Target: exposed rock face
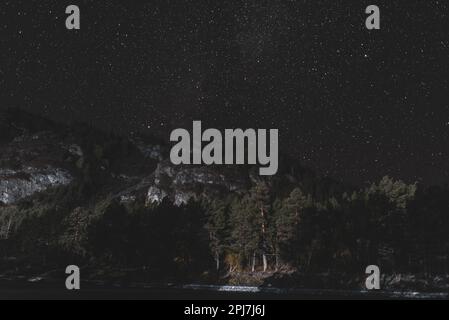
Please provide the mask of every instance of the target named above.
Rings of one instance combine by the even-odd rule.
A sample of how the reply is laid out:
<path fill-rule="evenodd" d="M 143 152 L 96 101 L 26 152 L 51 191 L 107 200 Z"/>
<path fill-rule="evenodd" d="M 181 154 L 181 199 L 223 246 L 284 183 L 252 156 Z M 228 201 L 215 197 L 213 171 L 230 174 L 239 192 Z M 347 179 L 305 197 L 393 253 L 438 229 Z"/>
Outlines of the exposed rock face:
<path fill-rule="evenodd" d="M 71 166 L 67 159 L 71 157 L 72 161 L 83 155 L 80 147 L 61 137 L 51 123 L 43 122 L 42 128 L 35 124 L 40 120 L 30 117 L 24 121 L 21 114 L 17 113 L 0 112 L 0 127 L 3 131 L 3 140 L 0 139 L 0 204 L 8 205 L 49 188 L 69 184 L 73 179 L 73 175 L 70 169 Z"/>
<path fill-rule="evenodd" d="M 8 205 L 51 187 L 69 184 L 78 177 L 94 170 L 101 171 L 102 183 L 111 187 L 110 193 L 124 203 L 134 202 L 143 195 L 147 204 L 160 204 L 165 198 L 178 207 L 192 200 L 204 196 L 211 196 L 246 190 L 254 179 L 248 171 L 238 167 L 215 166 L 172 165 L 168 158 L 167 150 L 162 146 L 140 137 L 132 137 L 125 149 L 126 144 L 114 144 L 108 137 L 103 140 L 91 132 L 87 136 L 68 127 L 58 127 L 49 121 L 37 120 L 32 116 L 14 112 L 0 119 L 0 127 L 8 131 L 7 138 L 0 142 L 0 203 Z"/>
<path fill-rule="evenodd" d="M 66 171 L 58 168 L 47 167 L 49 168 L 40 169 L 31 167 L 27 167 L 19 170 L 3 169 L 0 168 L 0 201 L 4 204 L 11 204 L 16 202 L 37 192 L 43 191 L 50 187 L 70 184 L 72 179 L 71 175 Z"/>
<path fill-rule="evenodd" d="M 154 203 L 160 203 L 167 197 L 167 193 L 159 188 L 155 186 L 151 186 L 148 192 L 147 197 L 147 203 L 153 204 Z"/>
<path fill-rule="evenodd" d="M 171 164 L 167 159 L 159 163 L 157 168 L 154 173 L 154 180 L 153 185 L 149 188 L 147 196 L 147 203 L 161 203 L 166 197 L 176 206 L 187 204 L 190 199 L 196 199 L 201 195 L 213 194 L 215 192 L 237 192 L 244 189 L 247 185 L 248 181 L 248 177 L 238 170 L 225 170 L 214 167 L 176 166 Z"/>
<path fill-rule="evenodd" d="M 64 164 L 62 160 L 67 147 L 58 141 L 57 137 L 48 132 L 41 132 L 43 133 L 30 135 L 23 134 L 16 137 L 10 142 L 0 146 L 0 203 L 7 204 L 12 204 L 24 198 L 52 187 L 70 184 L 73 178 L 72 175 L 67 169 L 63 169 Z"/>

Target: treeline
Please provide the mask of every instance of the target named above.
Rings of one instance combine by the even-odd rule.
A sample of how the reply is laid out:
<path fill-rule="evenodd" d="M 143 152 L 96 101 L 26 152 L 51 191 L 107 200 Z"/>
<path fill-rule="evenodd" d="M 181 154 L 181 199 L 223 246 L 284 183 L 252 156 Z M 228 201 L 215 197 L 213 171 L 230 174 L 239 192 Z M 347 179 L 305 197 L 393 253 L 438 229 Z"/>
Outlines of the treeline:
<path fill-rule="evenodd" d="M 287 197 L 279 197 L 265 183 L 261 183 L 252 188 L 247 194 L 233 199 L 213 200 L 209 210 L 209 219 L 206 227 L 210 234 L 210 246 L 219 267 L 223 263 L 231 269 L 252 270 L 277 270 L 288 267 L 304 272 L 359 272 L 370 264 L 379 264 L 385 272 L 448 273 L 449 233 L 449 189 L 441 187 L 424 189 L 385 177 L 380 182 L 362 190 L 331 196 L 322 200 L 318 200 L 298 187 L 293 189 Z"/>
<path fill-rule="evenodd" d="M 327 272 L 357 273 L 371 263 L 380 265 L 384 272 L 448 273 L 449 227 L 449 189 L 445 187 L 422 188 L 385 177 L 380 182 L 362 190 L 332 194 L 327 197 L 310 194 L 298 186 L 282 194 L 268 181 L 259 181 L 245 193 L 201 197 L 185 206 L 174 207 L 169 199 L 158 205 L 145 206 L 144 201 L 121 202 L 119 198 L 107 198 L 94 203 L 86 202 L 86 197 L 73 186 L 51 191 L 14 207 L 1 208 L 1 224 L 8 227 L 8 237 L 2 241 L 2 255 L 7 256 L 22 256 L 36 264 L 66 265 L 68 261 L 96 267 L 143 268 L 153 275 L 176 275 L 185 279 L 207 271 L 218 275 L 236 271 L 266 271 L 295 270 L 306 273 Z"/>

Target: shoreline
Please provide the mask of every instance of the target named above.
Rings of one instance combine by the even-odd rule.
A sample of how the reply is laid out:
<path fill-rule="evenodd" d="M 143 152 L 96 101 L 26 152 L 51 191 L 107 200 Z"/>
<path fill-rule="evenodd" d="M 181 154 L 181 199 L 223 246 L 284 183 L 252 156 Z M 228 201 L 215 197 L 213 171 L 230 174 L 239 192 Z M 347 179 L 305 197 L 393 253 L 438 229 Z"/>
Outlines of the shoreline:
<path fill-rule="evenodd" d="M 336 300 L 343 299 L 366 300 L 388 300 L 393 299 L 416 300 L 423 300 L 430 299 L 449 300 L 449 292 L 422 292 L 406 290 L 402 291 L 394 290 L 376 290 L 372 291 L 360 290 L 318 289 L 265 287 L 259 286 L 206 285 L 202 284 L 170 284 L 130 283 L 126 285 L 115 283 L 108 283 L 104 281 L 83 281 L 79 291 L 70 291 L 64 288 L 64 281 L 53 279 L 40 279 L 36 278 L 24 279 L 10 279 L 0 278 L 0 299 L 29 299 L 33 300 L 60 299 L 123 299 L 154 300 L 178 300 L 182 299 L 195 300 L 200 299 L 223 300 L 241 299 L 250 300 L 312 300 L 327 299 Z"/>

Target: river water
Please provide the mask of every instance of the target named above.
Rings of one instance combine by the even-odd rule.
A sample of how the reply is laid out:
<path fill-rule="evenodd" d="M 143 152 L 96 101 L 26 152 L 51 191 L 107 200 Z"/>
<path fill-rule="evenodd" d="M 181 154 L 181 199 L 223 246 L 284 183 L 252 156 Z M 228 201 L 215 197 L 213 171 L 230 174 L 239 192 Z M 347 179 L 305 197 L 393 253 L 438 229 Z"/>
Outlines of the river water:
<path fill-rule="evenodd" d="M 166 285 L 132 284 L 127 286 L 101 283 L 82 283 L 81 290 L 77 291 L 69 291 L 65 289 L 64 282 L 48 281 L 41 281 L 31 282 L 23 280 L 19 281 L 13 280 L 0 280 L 0 299 L 118 299 L 157 300 L 203 300 L 207 299 L 226 300 L 266 300 L 327 299 L 449 299 L 449 293 L 398 292 L 384 291 L 369 292 L 360 290 L 335 290 L 267 288 L 236 286 L 217 286 L 192 284 L 186 285 Z"/>

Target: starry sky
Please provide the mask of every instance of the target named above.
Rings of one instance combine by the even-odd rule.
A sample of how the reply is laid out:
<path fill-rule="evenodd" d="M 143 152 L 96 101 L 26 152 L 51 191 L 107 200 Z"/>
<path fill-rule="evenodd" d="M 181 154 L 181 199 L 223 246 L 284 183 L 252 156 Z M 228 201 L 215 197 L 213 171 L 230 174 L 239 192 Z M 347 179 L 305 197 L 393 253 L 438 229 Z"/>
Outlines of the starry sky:
<path fill-rule="evenodd" d="M 83 121 L 100 128 L 126 134 L 141 132 L 157 135 L 168 140 L 170 131 L 179 127 L 190 128 L 193 120 L 203 120 L 203 127 L 230 128 L 279 128 L 281 151 L 321 174 L 353 183 L 363 184 L 387 175 L 410 182 L 420 181 L 428 185 L 449 182 L 449 36 L 449 2 L 441 0 L 350 1 L 286 0 L 221 1 L 181 0 L 148 1 L 26 0 L 3 0 L 0 5 L 0 91 L 1 107 L 18 107 L 60 121 Z M 70 31 L 65 28 L 65 7 L 71 4 L 79 5 L 81 12 L 81 31 Z M 381 9 L 381 30 L 367 30 L 365 8 L 373 3 Z"/>

